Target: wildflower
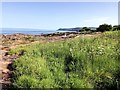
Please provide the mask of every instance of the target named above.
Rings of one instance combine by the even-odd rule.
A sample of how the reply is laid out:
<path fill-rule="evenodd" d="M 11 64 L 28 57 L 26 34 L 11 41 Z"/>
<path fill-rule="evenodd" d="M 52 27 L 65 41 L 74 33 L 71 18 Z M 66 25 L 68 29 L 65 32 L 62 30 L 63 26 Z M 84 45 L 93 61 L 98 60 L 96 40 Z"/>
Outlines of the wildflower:
<path fill-rule="evenodd" d="M 70 52 L 72 52 L 72 48 L 70 48 Z"/>

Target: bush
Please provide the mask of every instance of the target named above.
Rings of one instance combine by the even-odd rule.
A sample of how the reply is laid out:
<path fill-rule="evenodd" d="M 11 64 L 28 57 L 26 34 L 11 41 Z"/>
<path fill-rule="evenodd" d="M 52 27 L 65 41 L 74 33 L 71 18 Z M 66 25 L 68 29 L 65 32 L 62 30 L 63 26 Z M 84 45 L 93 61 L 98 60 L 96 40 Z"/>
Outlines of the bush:
<path fill-rule="evenodd" d="M 97 31 L 103 32 L 112 30 L 112 26 L 107 24 L 104 24 L 100 25 L 97 29 Z"/>

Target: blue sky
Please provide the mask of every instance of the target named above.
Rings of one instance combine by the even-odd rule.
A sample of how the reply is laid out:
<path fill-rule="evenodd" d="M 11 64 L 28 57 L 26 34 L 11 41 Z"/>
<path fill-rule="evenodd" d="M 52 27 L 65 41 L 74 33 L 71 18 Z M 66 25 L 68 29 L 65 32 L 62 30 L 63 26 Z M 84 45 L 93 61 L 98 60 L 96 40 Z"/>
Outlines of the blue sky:
<path fill-rule="evenodd" d="M 2 27 L 5 28 L 24 28 L 43 29 L 51 29 L 49 30 L 61 28 L 78 27 L 89 26 L 98 26 L 101 24 L 106 23 L 114 25 L 118 24 L 118 3 L 116 2 L 74 2 L 76 3 L 70 2 L 31 2 L 6 2 L 2 3 Z"/>

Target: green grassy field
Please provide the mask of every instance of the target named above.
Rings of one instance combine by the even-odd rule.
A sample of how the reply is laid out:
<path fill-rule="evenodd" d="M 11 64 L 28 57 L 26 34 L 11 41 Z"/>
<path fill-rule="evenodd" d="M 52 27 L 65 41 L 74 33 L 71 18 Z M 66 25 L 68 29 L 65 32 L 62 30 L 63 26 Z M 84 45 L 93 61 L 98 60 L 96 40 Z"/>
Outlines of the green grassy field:
<path fill-rule="evenodd" d="M 120 54 L 119 45 L 120 31 L 108 31 L 110 32 L 105 32 L 100 35 L 96 37 L 84 37 L 84 35 L 81 35 L 80 37 L 63 41 L 59 41 L 51 43 L 46 43 L 41 44 L 39 43 L 33 44 L 29 46 L 19 47 L 10 51 L 10 54 L 18 53 L 19 51 L 24 50 L 25 54 L 19 58 L 14 62 L 13 66 L 15 70 L 14 72 L 13 85 L 16 88 L 100 88 L 107 89 L 112 87 L 120 89 Z"/>

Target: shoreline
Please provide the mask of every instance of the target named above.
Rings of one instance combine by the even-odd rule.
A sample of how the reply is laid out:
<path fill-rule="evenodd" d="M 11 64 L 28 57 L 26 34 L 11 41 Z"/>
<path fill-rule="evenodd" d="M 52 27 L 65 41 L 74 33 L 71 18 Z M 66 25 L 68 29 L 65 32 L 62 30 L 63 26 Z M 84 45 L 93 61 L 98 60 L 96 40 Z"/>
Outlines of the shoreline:
<path fill-rule="evenodd" d="M 93 35 L 101 32 L 54 32 L 56 33 L 45 34 L 39 35 L 25 34 L 21 33 L 17 33 L 9 35 L 0 34 L 1 41 L 1 45 L 3 46 L 7 46 L 11 45 L 9 46 L 13 45 L 12 46 L 21 43 L 19 44 L 24 44 L 36 41 L 49 41 L 53 40 L 54 41 L 63 39 L 62 40 L 69 38 L 73 38 L 79 35 Z"/>
<path fill-rule="evenodd" d="M 1 34 L 6 35 L 19 34 L 24 34 L 37 35 L 42 35 L 47 34 L 58 33 L 71 32 L 78 32 L 76 31 L 63 31 L 53 30 L 49 30 L 47 31 L 1 31 L 0 34 L 1 36 Z"/>
<path fill-rule="evenodd" d="M 36 34 L 32 34 L 20 33 L 6 34 L 0 34 L 1 37 L 1 35 L 5 36 L 18 35 L 27 35 L 40 36 L 48 36 L 52 35 L 52 36 L 56 35 L 60 36 L 61 35 L 67 34 L 65 35 L 74 34 L 86 34 L 97 33 L 95 32 L 90 31 L 84 32 L 79 32 L 75 31 L 69 32 L 70 31 L 66 32 L 60 32 L 46 33 Z"/>

